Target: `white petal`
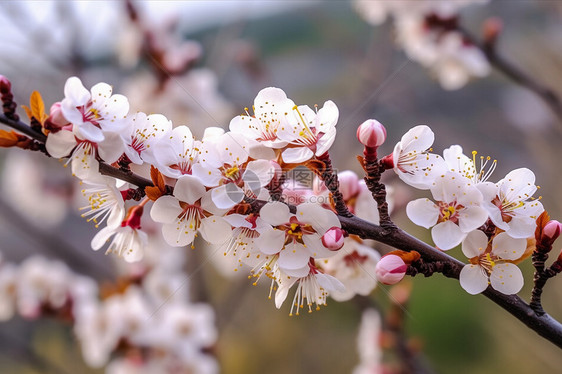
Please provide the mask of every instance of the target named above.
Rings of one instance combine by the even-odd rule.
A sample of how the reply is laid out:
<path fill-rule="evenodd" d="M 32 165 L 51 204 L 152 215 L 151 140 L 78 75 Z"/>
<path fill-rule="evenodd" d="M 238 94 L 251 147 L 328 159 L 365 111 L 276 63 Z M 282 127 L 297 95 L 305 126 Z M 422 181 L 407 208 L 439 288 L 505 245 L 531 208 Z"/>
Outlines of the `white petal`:
<path fill-rule="evenodd" d="M 505 178 L 497 183 L 508 198 L 508 201 L 519 201 L 528 199 L 536 192 L 537 188 L 535 185 L 535 176 L 533 172 L 526 168 L 519 168 L 521 169 L 516 169 L 507 174 Z"/>
<path fill-rule="evenodd" d="M 197 227 L 190 228 L 188 223 L 184 222 L 185 221 L 179 222 L 177 221 L 173 223 L 167 223 L 163 224 L 162 229 L 162 235 L 165 240 L 170 246 L 179 247 L 187 246 L 188 244 L 192 243 L 195 237 Z"/>
<path fill-rule="evenodd" d="M 408 203 L 406 209 L 407 215 L 410 220 L 417 225 L 427 228 L 429 228 L 436 224 L 439 217 L 439 209 L 435 203 L 430 200 L 426 198 L 421 198 L 416 200 L 415 200 Z"/>
<path fill-rule="evenodd" d="M 523 286 L 524 282 L 524 279 L 520 269 L 516 265 L 509 263 L 504 263 L 495 265 L 490 276 L 490 282 L 493 288 L 498 291 L 507 295 L 517 294 Z"/>
<path fill-rule="evenodd" d="M 150 211 L 150 215 L 153 220 L 157 222 L 168 224 L 175 222 L 178 216 L 182 213 L 183 209 L 181 208 L 177 199 L 171 196 L 162 196 L 155 201 Z"/>
<path fill-rule="evenodd" d="M 210 216 L 202 220 L 200 226 L 199 231 L 204 239 L 212 244 L 218 245 L 223 244 L 229 240 L 232 236 L 232 230 L 230 224 L 221 217 L 217 216 Z"/>
<path fill-rule="evenodd" d="M 483 225 L 488 219 L 488 212 L 483 208 L 476 206 L 472 206 L 461 210 L 459 213 L 459 226 L 461 230 L 465 233 L 472 231 Z"/>
<path fill-rule="evenodd" d="M 528 217 L 514 216 L 509 223 L 507 223 L 508 228 L 506 232 L 513 238 L 527 238 L 533 236 L 536 229 L 536 221 L 534 218 Z"/>
<path fill-rule="evenodd" d="M 47 150 L 50 155 L 55 158 L 60 158 L 69 156 L 72 150 L 77 144 L 75 136 L 73 132 L 64 130 L 61 130 L 55 133 L 50 133 L 47 138 L 46 145 Z"/>
<path fill-rule="evenodd" d="M 460 284 L 462 288 L 470 294 L 474 295 L 483 292 L 487 288 L 488 284 L 488 277 L 484 269 L 478 265 L 469 264 L 464 266 L 460 273 L 459 278 Z"/>
<path fill-rule="evenodd" d="M 228 184 L 213 188 L 212 190 L 212 199 L 214 204 L 220 209 L 229 209 L 243 200 L 244 196 L 244 192 L 237 186 L 233 183 L 228 183 Z"/>
<path fill-rule="evenodd" d="M 334 256 L 338 251 L 331 251 L 322 245 L 321 236 L 314 234 L 310 234 L 308 235 L 303 235 L 302 238 L 310 257 L 319 258 L 326 258 Z"/>
<path fill-rule="evenodd" d="M 248 163 L 242 178 L 251 190 L 255 192 L 260 188 L 268 184 L 274 176 L 275 170 L 270 161 L 268 160 L 256 160 Z"/>
<path fill-rule="evenodd" d="M 283 247 L 285 239 L 285 232 L 282 230 L 273 229 L 269 229 L 261 233 L 259 237 L 255 239 L 255 243 L 258 249 L 263 253 L 268 255 L 272 255 L 278 253 Z"/>
<path fill-rule="evenodd" d="M 319 110 L 315 119 L 316 121 L 316 128 L 318 132 L 322 132 L 326 133 L 330 131 L 335 127 L 339 117 L 339 111 L 336 105 L 333 101 L 329 100 L 324 103 L 323 107 Z"/>
<path fill-rule="evenodd" d="M 98 250 L 105 245 L 109 238 L 114 234 L 115 234 L 115 230 L 109 227 L 105 227 L 99 231 L 93 238 L 91 242 L 91 246 L 93 250 Z"/>
<path fill-rule="evenodd" d="M 117 161 L 122 154 L 124 153 L 125 149 L 125 144 L 122 138 L 118 133 L 110 132 L 106 132 L 104 140 L 98 144 L 98 152 L 100 157 L 107 163 L 111 164 Z"/>
<path fill-rule="evenodd" d="M 296 269 L 301 268 L 306 265 L 309 261 L 310 257 L 309 252 L 300 244 L 294 243 L 290 243 L 285 246 L 285 248 L 280 252 L 277 264 L 280 268 L 292 269 Z"/>
<path fill-rule="evenodd" d="M 295 283 L 299 278 L 295 277 L 291 277 L 288 280 L 286 276 L 281 283 L 279 281 L 279 285 L 275 295 L 275 302 L 276 308 L 280 308 L 287 296 L 290 289 Z"/>
<path fill-rule="evenodd" d="M 65 97 L 71 100 L 74 107 L 81 106 L 86 104 L 90 98 L 90 93 L 83 85 L 80 79 L 76 77 L 69 77 L 66 82 L 64 89 L 64 93 Z"/>
<path fill-rule="evenodd" d="M 214 187 L 219 185 L 222 178 L 222 175 L 219 169 L 213 167 L 205 166 L 199 163 L 195 163 L 192 168 L 192 175 L 196 177 L 206 186 L 210 187 Z"/>
<path fill-rule="evenodd" d="M 321 136 L 316 145 L 316 150 L 315 155 L 319 157 L 326 153 L 330 148 L 333 144 L 336 138 L 336 134 L 337 132 L 335 128 L 332 128 L 331 130 Z"/>
<path fill-rule="evenodd" d="M 338 291 L 341 292 L 345 291 L 345 287 L 339 280 L 334 277 L 327 274 L 318 273 L 315 275 L 319 285 L 325 290 L 330 292 L 334 291 Z"/>
<path fill-rule="evenodd" d="M 320 235 L 323 235 L 328 230 L 333 227 L 341 227 L 341 224 L 335 213 L 330 210 L 324 208 L 318 204 L 312 203 L 304 203 L 297 206 L 297 211 L 296 216 L 299 221 L 305 222 L 313 226 L 314 230 Z"/>
<path fill-rule="evenodd" d="M 179 200 L 185 202 L 189 204 L 194 204 L 198 200 L 202 198 L 206 191 L 206 189 L 199 179 L 194 176 L 190 175 L 182 175 L 178 180 L 174 188 L 174 196 Z"/>
<path fill-rule="evenodd" d="M 94 143 L 98 143 L 103 141 L 105 137 L 103 132 L 101 129 L 89 122 L 86 122 L 79 125 L 75 125 L 73 128 L 73 132 L 81 139 L 90 141 Z"/>
<path fill-rule="evenodd" d="M 470 259 L 471 258 L 476 257 L 484 253 L 488 245 L 488 238 L 485 233 L 479 230 L 475 230 L 467 234 L 466 238 L 462 241 L 462 251 L 465 256 Z"/>
<path fill-rule="evenodd" d="M 511 237 L 508 233 L 502 232 L 496 236 L 493 240 L 492 245 L 492 253 L 501 258 L 507 260 L 515 260 L 520 258 L 524 253 L 527 247 L 527 240 L 524 238 L 515 238 Z"/>
<path fill-rule="evenodd" d="M 286 204 L 279 202 L 273 202 L 265 204 L 260 211 L 260 216 L 264 221 L 273 226 L 277 226 L 289 222 L 289 220 L 292 215 L 289 210 L 289 208 Z"/>
<path fill-rule="evenodd" d="M 260 131 L 258 130 L 261 126 L 260 122 L 258 119 L 245 115 L 240 115 L 233 118 L 230 123 L 229 126 L 230 131 L 237 133 L 243 134 L 243 135 L 253 139 L 258 139 L 261 135 Z"/>
<path fill-rule="evenodd" d="M 446 221 L 438 224 L 434 226 L 431 232 L 432 238 L 437 247 L 442 250 L 448 250 L 456 246 L 461 243 L 466 236 L 466 234 L 462 232 L 458 226 L 450 221 Z"/>
<path fill-rule="evenodd" d="M 289 148 L 283 151 L 282 158 L 285 163 L 300 163 L 308 160 L 315 154 L 309 148 L 305 147 L 298 147 L 294 148 Z"/>
<path fill-rule="evenodd" d="M 418 125 L 408 131 L 401 139 L 402 146 L 403 148 L 403 152 L 407 153 L 411 151 L 423 152 L 431 147 L 434 141 L 434 133 L 428 126 L 424 125 Z"/>

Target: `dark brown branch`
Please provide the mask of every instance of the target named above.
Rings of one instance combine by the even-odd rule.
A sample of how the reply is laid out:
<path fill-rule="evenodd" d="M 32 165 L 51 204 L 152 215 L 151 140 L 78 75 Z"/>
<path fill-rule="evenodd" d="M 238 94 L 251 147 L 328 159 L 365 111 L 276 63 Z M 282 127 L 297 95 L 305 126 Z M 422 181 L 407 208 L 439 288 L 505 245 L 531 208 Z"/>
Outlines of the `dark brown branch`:
<path fill-rule="evenodd" d="M 398 228 L 392 230 L 388 230 L 355 217 L 349 218 L 343 217 L 339 217 L 343 228 L 351 234 L 356 234 L 363 238 L 375 240 L 403 250 L 414 250 L 420 253 L 425 262 L 448 262 L 451 267 L 446 276 L 458 279 L 460 272 L 464 264 L 454 258 L 415 238 Z M 489 286 L 483 294 L 518 319 L 528 327 L 557 346 L 562 348 L 562 324 L 547 314 L 540 316 L 536 315 L 529 305 L 516 295 L 506 295 L 496 291 Z"/>
<path fill-rule="evenodd" d="M 499 71 L 516 83 L 532 91 L 540 97 L 551 109 L 560 121 L 562 121 L 562 102 L 554 90 L 538 82 L 533 77 L 514 65 L 509 60 L 498 54 L 495 43 L 484 43 L 478 40 L 466 30 L 458 27 L 458 31 L 461 32 L 465 39 L 481 50 L 485 55 L 490 63 Z"/>
<path fill-rule="evenodd" d="M 410 251 L 414 250 L 420 253 L 425 262 L 445 262 L 449 263 L 445 276 L 457 279 L 464 264 L 456 259 L 413 237 L 397 227 L 384 227 L 373 224 L 354 216 L 350 217 L 338 216 L 343 228 L 350 234 L 355 234 L 364 239 L 372 239 L 401 250 Z M 562 325 L 547 314 L 539 316 L 520 298 L 515 295 L 506 295 L 489 288 L 482 293 L 487 297 L 517 318 L 528 327 L 557 346 L 562 348 Z M 152 186 L 152 182 L 144 178 L 134 175 L 100 162 L 100 170 L 103 174 L 115 177 L 134 184 L 139 187 Z M 0 114 L 0 122 L 18 130 L 23 127 L 23 132 L 37 140 L 46 137 L 42 134 L 32 132 L 29 127 L 25 129 L 25 124 L 18 121 L 13 121 Z M 254 200 L 251 204 L 252 209 L 258 209 L 267 202 Z"/>

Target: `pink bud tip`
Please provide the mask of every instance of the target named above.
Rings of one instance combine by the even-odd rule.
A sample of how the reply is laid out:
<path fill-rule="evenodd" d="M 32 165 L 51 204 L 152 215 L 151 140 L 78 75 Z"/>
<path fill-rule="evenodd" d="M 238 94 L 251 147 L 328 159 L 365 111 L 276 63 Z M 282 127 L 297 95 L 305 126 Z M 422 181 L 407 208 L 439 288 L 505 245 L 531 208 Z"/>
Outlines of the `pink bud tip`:
<path fill-rule="evenodd" d="M 559 236 L 561 232 L 562 227 L 560 222 L 556 220 L 551 220 L 544 226 L 543 231 L 543 235 L 552 241 L 556 240 Z"/>
<path fill-rule="evenodd" d="M 399 256 L 394 255 L 390 254 L 390 255 L 383 256 L 376 266 L 375 271 L 376 276 L 379 282 L 389 285 L 395 284 L 402 280 L 406 273 L 408 266 Z"/>
<path fill-rule="evenodd" d="M 359 180 L 357 174 L 352 171 L 347 170 L 339 173 L 338 174 L 339 185 L 339 189 L 343 196 L 344 200 L 348 200 L 359 193 L 360 189 Z"/>
<path fill-rule="evenodd" d="M 360 125 L 357 130 L 357 137 L 360 143 L 367 147 L 376 148 L 383 144 L 386 138 L 386 130 L 384 126 L 379 122 L 373 119 L 369 119 Z"/>
<path fill-rule="evenodd" d="M 56 102 L 51 106 L 50 111 L 50 115 L 48 119 L 52 125 L 59 127 L 63 127 L 69 124 L 69 122 L 63 115 L 60 102 Z"/>
<path fill-rule="evenodd" d="M 326 232 L 322 237 L 322 244 L 328 249 L 334 251 L 341 249 L 344 243 L 344 233 L 342 229 L 338 227 L 333 227 L 326 231 Z"/>

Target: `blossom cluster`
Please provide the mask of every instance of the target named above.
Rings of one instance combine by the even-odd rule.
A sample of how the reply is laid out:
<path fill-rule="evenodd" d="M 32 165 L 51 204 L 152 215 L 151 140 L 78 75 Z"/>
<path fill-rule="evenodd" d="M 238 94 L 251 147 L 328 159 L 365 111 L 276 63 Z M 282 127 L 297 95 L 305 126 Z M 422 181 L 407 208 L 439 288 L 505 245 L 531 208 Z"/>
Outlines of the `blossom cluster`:
<path fill-rule="evenodd" d="M 471 157 L 466 156 L 459 145 L 454 145 L 444 150 L 443 156 L 429 152 L 435 136 L 428 126 L 420 125 L 409 130 L 395 147 L 393 154 L 388 156 L 386 161 L 392 164 L 399 177 L 413 187 L 431 192 L 433 199 L 422 198 L 409 202 L 406 208 L 407 215 L 413 223 L 431 230 L 431 236 L 438 249 L 448 250 L 462 243 L 462 251 L 470 261 L 460 273 L 460 284 L 468 293 L 475 294 L 484 291 L 490 283 L 494 289 L 506 294 L 517 294 L 523 285 L 523 276 L 516 264 L 530 255 L 527 241 L 534 239 L 537 218 L 545 210 L 539 200 L 532 197 L 539 187 L 535 185 L 535 175 L 530 169 L 522 168 L 511 171 L 502 179 L 495 183 L 489 180 L 498 162 L 487 157 L 479 156 L 474 150 Z M 379 263 L 377 274 L 393 283 L 401 279 L 407 268 L 394 254 Z"/>
<path fill-rule="evenodd" d="M 271 87 L 261 90 L 255 99 L 251 115 L 249 109 L 231 120 L 229 132 L 219 128 L 207 128 L 201 140 L 195 139 L 187 125 L 175 126 L 162 114 L 130 113 L 127 97 L 113 93 L 111 86 L 101 82 L 88 91 L 77 77 L 67 79 L 63 101 L 52 106 L 46 148 L 53 157 L 67 157 L 74 175 L 81 179 L 88 204 L 83 207 L 83 216 L 99 225 L 106 224 L 92 239 L 92 248 L 97 251 L 110 241 L 107 252 L 115 253 L 131 263 L 141 260 L 149 239 L 140 224 L 148 219 L 144 214 L 146 208 L 150 209 L 150 219 L 160 224 L 167 245 L 178 247 L 193 246 L 197 236 L 224 249 L 225 255 L 235 256 L 237 266 L 248 265 L 255 283 L 264 276 L 272 280 L 270 294 L 275 290 L 275 303 L 280 308 L 292 287 L 296 287 L 291 314 L 307 305 L 308 310 L 325 304 L 328 294 L 337 300 L 349 299 L 356 294 L 368 294 L 375 286 L 374 269 L 379 255 L 357 238 L 346 238 L 332 204 L 329 190 L 321 177 L 324 166 L 308 167 L 315 172 L 310 185 L 287 178 L 288 172 L 313 161 L 323 165 L 329 161 L 328 151 L 335 139 L 339 110 L 332 101 L 326 101 L 322 108 L 314 110 L 305 105 L 297 105 L 280 89 Z M 342 195 L 349 209 L 362 218 L 378 223 L 377 204 L 364 184 L 352 171 L 340 172 Z M 131 204 L 138 192 L 136 186 L 99 173 L 100 161 L 143 176 L 148 165 L 155 186 L 142 190 L 147 196 L 138 204 Z"/>
<path fill-rule="evenodd" d="M 444 88 L 450 90 L 458 89 L 465 85 L 471 77 L 483 77 L 489 74 L 490 66 L 482 51 L 464 37 L 457 27 L 459 10 L 469 5 L 485 3 L 489 0 L 457 0 L 453 1 L 443 0 L 415 1 L 382 1 L 356 0 L 355 4 L 358 11 L 370 24 L 377 25 L 383 23 L 388 16 L 393 18 L 396 35 L 396 41 L 404 50 L 409 58 L 418 62 L 430 70 Z"/>
<path fill-rule="evenodd" d="M 27 320 L 48 316 L 72 323 L 86 363 L 90 366 L 96 368 L 106 365 L 106 373 L 131 372 L 167 372 L 188 371 L 208 374 L 219 372 L 216 360 L 204 351 L 216 344 L 217 334 L 214 324 L 214 313 L 209 305 L 189 302 L 186 284 L 179 269 L 173 270 L 162 261 L 140 276 L 126 280 L 115 290 L 99 289 L 96 282 L 91 278 L 74 273 L 62 262 L 33 255 L 19 265 L 4 262 L 0 263 L 0 320 L 5 321 L 17 314 Z"/>

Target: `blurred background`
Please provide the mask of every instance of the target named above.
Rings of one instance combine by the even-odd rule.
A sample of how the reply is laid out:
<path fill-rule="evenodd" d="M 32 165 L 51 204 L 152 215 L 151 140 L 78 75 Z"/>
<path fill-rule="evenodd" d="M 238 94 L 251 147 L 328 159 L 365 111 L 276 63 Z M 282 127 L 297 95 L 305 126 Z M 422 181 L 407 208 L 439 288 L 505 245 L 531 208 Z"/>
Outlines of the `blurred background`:
<path fill-rule="evenodd" d="M 539 98 L 494 71 L 486 78 L 473 81 L 458 91 L 444 91 L 424 68 L 409 59 L 393 42 L 394 35 L 390 23 L 375 27 L 364 22 L 347 1 L 228 1 L 107 1 L 0 1 L 0 73 L 10 79 L 17 104 L 27 104 L 32 90 L 40 91 L 47 106 L 62 99 L 64 83 L 69 76 L 78 75 L 87 87 L 103 80 L 128 97 L 133 110 L 164 114 L 176 124 L 187 124 L 198 138 L 209 125 L 227 128 L 230 120 L 251 105 L 259 89 L 271 86 L 281 87 L 295 102 L 311 105 L 333 99 L 339 107 L 338 137 L 331 152 L 336 169 L 362 171 L 354 156 L 362 151 L 355 138 L 356 127 L 367 118 L 375 118 L 387 126 L 388 138 L 381 152 L 390 153 L 402 134 L 417 124 L 428 124 L 436 134 L 435 153 L 440 153 L 451 144 L 461 144 L 466 152 L 474 150 L 499 161 L 492 180 L 497 181 L 514 168 L 527 167 L 535 171 L 543 204 L 555 220 L 562 216 L 562 201 L 559 197 L 562 124 Z M 331 302 L 321 311 L 290 318 L 285 306 L 279 311 L 268 297 L 269 283 L 252 287 L 246 276 L 232 277 L 229 265 L 216 267 L 212 251 L 189 250 L 186 268 L 194 299 L 209 302 L 215 309 L 220 338 L 214 349 L 223 373 L 348 373 L 358 362 L 356 339 L 361 313 L 360 302 Z M 483 297 L 466 295 L 456 281 L 437 276 L 411 279 L 411 296 L 403 316 L 408 343 L 420 351 L 427 366 L 440 373 L 542 373 L 559 372 L 562 362 L 560 351 Z M 18 263 L 35 253 L 65 261 L 72 270 L 98 280 L 101 284 L 115 282 L 119 270 L 113 259 L 89 248 L 96 229 L 79 217 L 80 185 L 59 162 L 31 152 L 1 149 L 0 248 L 4 261 Z M 553 1 L 494 1 L 462 12 L 462 24 L 478 36 L 482 22 L 491 15 L 503 19 L 504 28 L 499 41 L 499 52 L 526 71 L 562 94 L 562 5 Z M 17 317 L 0 324 L 0 373 L 102 373 L 85 365 L 70 326 L 53 319 L 30 321 Z M 407 231 L 430 243 L 429 232 L 410 224 L 402 207 L 418 193 L 386 175 L 388 183 L 396 183 L 396 209 L 392 218 Z M 545 309 L 555 318 L 562 320 L 562 278 L 549 280 L 543 296 Z M 390 305 L 390 287 L 378 286 L 371 298 L 384 309 Z M 527 261 L 522 267 L 527 283 L 520 296 L 528 300 L 532 282 L 532 265 Z M 459 248 L 449 253 L 464 261 Z"/>

